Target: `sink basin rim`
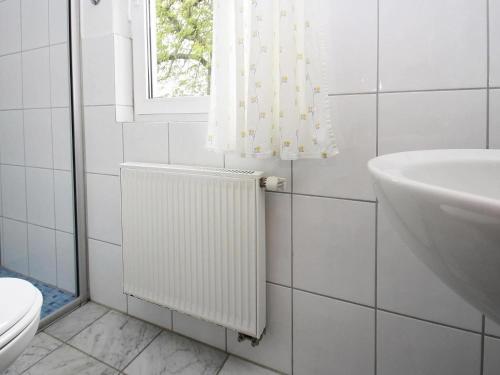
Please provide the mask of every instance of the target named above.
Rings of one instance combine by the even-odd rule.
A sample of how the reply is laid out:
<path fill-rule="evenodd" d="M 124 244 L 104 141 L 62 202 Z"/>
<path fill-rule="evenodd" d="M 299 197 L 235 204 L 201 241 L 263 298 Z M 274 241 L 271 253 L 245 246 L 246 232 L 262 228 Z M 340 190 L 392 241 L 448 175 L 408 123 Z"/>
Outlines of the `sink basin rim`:
<path fill-rule="evenodd" d="M 447 161 L 447 162 L 494 161 L 500 163 L 500 150 L 482 149 L 439 149 L 435 150 L 409 151 L 382 155 L 372 159 L 368 163 L 369 172 L 383 181 L 401 185 L 414 191 L 440 196 L 444 199 L 450 199 L 458 202 L 469 203 L 490 210 L 500 210 L 500 199 L 493 198 L 470 192 L 455 189 L 417 180 L 403 173 L 404 170 L 410 167 L 427 165 L 433 162 L 438 162 Z"/>

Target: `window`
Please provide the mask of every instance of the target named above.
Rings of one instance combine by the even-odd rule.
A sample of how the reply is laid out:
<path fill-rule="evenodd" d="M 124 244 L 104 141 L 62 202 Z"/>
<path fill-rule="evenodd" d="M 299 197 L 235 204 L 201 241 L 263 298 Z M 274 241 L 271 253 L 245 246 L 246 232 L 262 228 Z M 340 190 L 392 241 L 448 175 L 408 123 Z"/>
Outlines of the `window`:
<path fill-rule="evenodd" d="M 135 110 L 137 115 L 160 114 L 177 114 L 208 113 L 210 87 L 212 36 L 212 0 L 138 0 L 133 7 L 132 25 L 134 44 L 134 88 Z"/>

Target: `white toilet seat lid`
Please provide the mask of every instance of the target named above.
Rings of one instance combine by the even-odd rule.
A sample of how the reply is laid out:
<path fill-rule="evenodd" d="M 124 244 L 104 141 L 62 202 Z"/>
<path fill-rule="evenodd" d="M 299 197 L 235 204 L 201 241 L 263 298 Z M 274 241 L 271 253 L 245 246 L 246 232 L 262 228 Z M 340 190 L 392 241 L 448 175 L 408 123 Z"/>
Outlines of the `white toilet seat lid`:
<path fill-rule="evenodd" d="M 38 290 L 29 282 L 21 279 L 11 278 L 0 278 L 0 336 L 2 335 L 23 318 L 33 307 L 37 302 L 37 298 L 39 294 Z"/>

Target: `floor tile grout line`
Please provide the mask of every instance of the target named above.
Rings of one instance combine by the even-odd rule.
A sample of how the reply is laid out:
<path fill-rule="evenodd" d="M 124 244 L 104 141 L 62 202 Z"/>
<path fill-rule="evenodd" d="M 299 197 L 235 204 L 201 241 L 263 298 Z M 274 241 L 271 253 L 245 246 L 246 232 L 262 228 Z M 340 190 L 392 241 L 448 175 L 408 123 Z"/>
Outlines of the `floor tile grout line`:
<path fill-rule="evenodd" d="M 160 329 L 158 333 L 153 336 L 150 342 L 145 345 L 143 349 L 142 349 L 127 363 L 126 364 L 121 371 L 124 372 L 127 367 L 131 365 L 150 345 L 162 334 L 164 330 L 162 329 Z"/>
<path fill-rule="evenodd" d="M 230 356 L 226 351 L 226 356 L 219 369 L 217 370 L 216 375 L 220 374 L 220 373 L 224 367 Z"/>
<path fill-rule="evenodd" d="M 74 349 L 86 356 L 93 359 L 98 362 L 120 373 L 122 371 L 117 368 L 92 355 L 89 354 L 77 347 L 73 345 L 68 342 L 64 342 L 63 345 L 66 345 L 73 349 Z"/>
<path fill-rule="evenodd" d="M 100 319 L 110 311 L 108 308 L 104 313 L 100 315 L 94 320 L 76 333 L 72 335 L 72 336 L 65 340 L 58 339 L 64 342 L 68 342 L 69 341 L 75 337 L 89 327 L 98 320 Z M 83 304 L 70 312 L 59 319 L 58 319 L 53 322 L 42 331 L 43 332 L 57 338 L 57 337 L 52 335 L 46 331 L 48 329 L 54 325 L 58 322 L 62 321 L 62 320 L 78 310 L 82 308 L 86 304 Z"/>
<path fill-rule="evenodd" d="M 47 357 L 55 351 L 64 345 L 64 342 L 56 338 L 51 335 L 47 334 L 47 335 L 53 339 L 54 339 L 60 343 L 55 349 L 50 351 L 47 353 L 34 363 L 21 372 L 20 375 L 24 374 L 31 369 L 36 365 Z M 37 335 L 39 334 L 38 332 Z"/>

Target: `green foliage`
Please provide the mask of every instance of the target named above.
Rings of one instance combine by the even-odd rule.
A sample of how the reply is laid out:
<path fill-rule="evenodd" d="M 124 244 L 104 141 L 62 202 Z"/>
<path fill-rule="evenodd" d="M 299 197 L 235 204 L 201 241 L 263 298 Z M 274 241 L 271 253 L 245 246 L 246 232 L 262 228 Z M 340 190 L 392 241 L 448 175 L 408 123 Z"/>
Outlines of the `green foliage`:
<path fill-rule="evenodd" d="M 157 54 L 158 81 L 161 95 L 170 96 L 188 96 L 209 94 L 210 84 L 212 41 L 212 0 L 156 0 Z"/>

